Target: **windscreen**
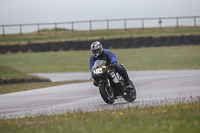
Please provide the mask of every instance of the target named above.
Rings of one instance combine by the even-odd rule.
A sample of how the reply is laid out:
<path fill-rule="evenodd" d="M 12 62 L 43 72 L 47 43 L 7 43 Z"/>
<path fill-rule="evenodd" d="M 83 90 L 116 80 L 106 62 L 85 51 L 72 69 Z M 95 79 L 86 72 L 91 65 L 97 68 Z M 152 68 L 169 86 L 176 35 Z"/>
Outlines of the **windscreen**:
<path fill-rule="evenodd" d="M 102 60 L 98 60 L 96 61 L 95 62 L 95 63 L 92 69 L 92 71 L 95 69 L 106 65 L 106 61 Z"/>

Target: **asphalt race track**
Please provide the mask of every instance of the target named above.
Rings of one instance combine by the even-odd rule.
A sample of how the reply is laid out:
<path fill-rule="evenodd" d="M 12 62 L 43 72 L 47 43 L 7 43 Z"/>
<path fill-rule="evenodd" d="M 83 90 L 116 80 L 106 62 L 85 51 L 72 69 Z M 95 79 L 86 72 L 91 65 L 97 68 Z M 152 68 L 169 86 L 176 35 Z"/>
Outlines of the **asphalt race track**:
<path fill-rule="evenodd" d="M 99 93 L 98 88 L 93 86 L 92 82 L 80 83 L 44 88 L 39 89 L 8 94 L 0 95 L 0 118 L 15 118 L 27 116 L 36 116 L 42 114 L 56 114 L 69 112 L 74 111 L 93 111 L 105 109 L 119 108 L 123 107 L 132 106 L 157 105 L 155 104 L 171 104 L 182 101 L 192 100 L 199 96 L 200 96 L 200 70 L 168 70 L 164 71 L 132 71 L 128 72 L 131 79 L 136 87 L 137 95 L 137 99 L 132 103 L 128 103 L 122 99 L 117 99 L 113 105 L 108 105 L 104 102 Z M 90 74 L 86 72 L 81 73 L 62 73 L 40 74 L 34 74 L 41 76 L 50 78 L 53 81 L 74 80 L 74 78 L 77 80 L 84 80 L 90 78 Z"/>

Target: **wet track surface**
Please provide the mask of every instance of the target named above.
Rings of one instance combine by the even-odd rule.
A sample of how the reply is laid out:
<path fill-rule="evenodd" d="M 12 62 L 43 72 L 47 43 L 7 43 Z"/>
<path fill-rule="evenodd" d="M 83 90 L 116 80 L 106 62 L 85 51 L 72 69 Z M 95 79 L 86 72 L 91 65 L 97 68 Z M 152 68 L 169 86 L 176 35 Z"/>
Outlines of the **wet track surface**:
<path fill-rule="evenodd" d="M 122 99 L 117 99 L 113 105 L 108 105 L 104 102 L 99 93 L 98 88 L 93 86 L 92 82 L 81 83 L 51 87 L 34 90 L 20 92 L 0 95 L 0 118 L 11 118 L 29 116 L 36 116 L 42 114 L 54 114 L 63 113 L 80 110 L 85 111 L 92 111 L 122 107 L 133 106 L 140 106 L 152 104 L 164 104 L 162 103 L 170 104 L 177 100 L 185 98 L 200 96 L 200 70 L 180 70 L 176 71 L 132 71 L 128 72 L 131 79 L 135 85 L 137 93 L 137 99 L 132 103 L 128 103 Z M 50 78 L 52 81 L 69 80 L 71 75 L 71 80 L 75 78 L 79 74 L 79 79 L 75 80 L 84 80 L 90 78 L 90 74 L 85 72 L 81 73 L 75 73 L 71 73 L 41 74 L 37 74 L 41 76 Z"/>

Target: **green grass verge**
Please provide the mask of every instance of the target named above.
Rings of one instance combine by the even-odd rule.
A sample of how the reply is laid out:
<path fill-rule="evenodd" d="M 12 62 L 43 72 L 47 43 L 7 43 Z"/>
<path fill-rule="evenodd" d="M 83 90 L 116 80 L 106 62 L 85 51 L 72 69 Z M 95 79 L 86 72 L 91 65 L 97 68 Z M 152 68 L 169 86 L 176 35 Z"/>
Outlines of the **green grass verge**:
<path fill-rule="evenodd" d="M 9 76 L 9 78 L 16 77 L 21 78 L 25 78 L 29 77 L 29 76 L 12 68 L 8 66 L 0 65 L 0 77 L 2 78 L 6 77 L 4 78 L 8 78 Z"/>
<path fill-rule="evenodd" d="M 34 78 L 35 79 L 46 79 L 44 78 L 40 78 L 36 76 L 34 76 L 28 75 L 17 70 L 8 66 L 2 65 L 0 65 L 0 76 L 1 80 L 6 80 L 13 79 L 17 80 L 24 79 L 28 79 L 26 80 Z"/>
<path fill-rule="evenodd" d="M 166 28 L 151 28 L 139 29 L 135 29 L 119 30 L 121 29 L 113 30 L 108 30 L 110 31 L 105 30 L 85 31 L 78 31 L 72 32 L 69 30 L 58 30 L 57 34 L 56 35 L 54 30 L 42 30 L 40 31 L 40 35 L 38 35 L 38 32 L 28 33 L 29 34 L 24 34 L 21 36 L 18 34 L 6 35 L 5 37 L 1 36 L 0 37 L 0 45 L 5 44 L 24 44 L 38 42 L 56 42 L 60 41 L 79 40 L 87 40 L 105 38 L 103 39 L 110 38 L 129 37 L 151 36 L 165 36 L 184 35 L 200 35 L 200 27 L 181 27 L 177 28 L 173 27 L 170 27 Z"/>
<path fill-rule="evenodd" d="M 198 45 L 196 46 L 185 46 L 163 47 L 157 47 L 143 48 L 133 49 L 135 48 L 127 49 L 111 49 L 112 52 L 114 52 L 118 59 L 118 63 L 124 64 L 128 70 L 155 70 L 178 69 L 200 69 L 200 46 Z M 89 71 L 89 60 L 91 55 L 91 51 L 87 50 L 88 51 L 75 51 L 57 52 L 35 53 L 26 53 L 12 54 L 0 55 L 0 65 L 5 65 L 15 69 L 23 73 L 34 73 L 57 72 L 74 72 Z"/>
<path fill-rule="evenodd" d="M 82 81 L 73 81 L 57 82 L 45 82 L 29 83 L 22 83 L 12 84 L 0 85 L 0 94 L 3 94 L 16 92 L 30 90 L 42 88 L 46 87 L 50 87 L 54 86 L 63 85 L 75 83 L 88 82 L 90 81 L 84 80 Z"/>
<path fill-rule="evenodd" d="M 16 70 L 8 66 L 2 65 L 0 65 L 0 78 L 31 78 L 35 76 L 30 76 Z"/>
<path fill-rule="evenodd" d="M 171 132 L 178 133 L 198 133 L 200 130 L 200 101 L 186 104 L 167 105 L 148 107 L 137 107 L 121 109 L 113 110 L 107 110 L 94 112 L 84 113 L 83 112 L 67 113 L 60 115 L 45 116 L 33 117 L 28 117 L 21 119 L 0 120 L 0 128 L 2 133 L 12 133 L 10 132 L 19 133 L 66 133 L 66 132 L 73 133 L 109 133 L 107 132 L 116 133 L 131 133 L 135 132 L 140 133 L 167 133 Z"/>

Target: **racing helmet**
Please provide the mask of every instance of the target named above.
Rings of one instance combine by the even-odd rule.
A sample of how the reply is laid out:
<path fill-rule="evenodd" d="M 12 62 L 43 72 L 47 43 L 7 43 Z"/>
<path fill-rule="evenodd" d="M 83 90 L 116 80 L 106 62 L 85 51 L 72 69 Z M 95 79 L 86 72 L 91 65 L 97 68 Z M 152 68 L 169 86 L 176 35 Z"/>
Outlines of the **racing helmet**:
<path fill-rule="evenodd" d="M 91 44 L 91 48 L 92 54 L 96 57 L 100 56 L 102 54 L 103 48 L 102 44 L 98 41 L 96 41 Z"/>

